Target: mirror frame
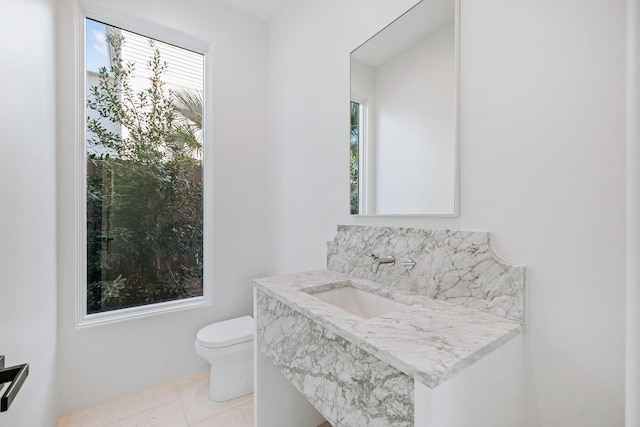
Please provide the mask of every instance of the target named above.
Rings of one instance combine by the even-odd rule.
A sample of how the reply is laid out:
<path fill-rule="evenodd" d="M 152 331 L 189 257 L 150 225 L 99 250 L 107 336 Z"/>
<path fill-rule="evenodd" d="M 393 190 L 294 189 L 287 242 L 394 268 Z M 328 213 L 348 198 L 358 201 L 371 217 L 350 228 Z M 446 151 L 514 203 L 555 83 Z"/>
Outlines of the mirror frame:
<path fill-rule="evenodd" d="M 348 213 L 352 217 L 456 217 L 460 216 L 460 4 L 461 0 L 450 0 L 454 2 L 454 59 L 455 63 L 454 78 L 454 136 L 453 141 L 454 145 L 453 192 L 454 190 L 453 212 L 447 213 L 386 214 L 382 213 L 364 214 L 360 213 L 356 214 Z M 351 59 L 351 54 L 412 10 L 417 6 L 424 1 L 427 2 L 430 0 L 420 0 L 406 11 L 386 25 L 350 52 L 349 56 Z M 352 95 L 351 90 L 352 86 L 351 77 L 352 73 L 351 66 L 351 61 L 349 61 L 349 104 L 352 100 Z M 347 204 L 347 209 L 349 209 L 350 204 Z M 362 187 L 362 183 L 358 184 Z"/>

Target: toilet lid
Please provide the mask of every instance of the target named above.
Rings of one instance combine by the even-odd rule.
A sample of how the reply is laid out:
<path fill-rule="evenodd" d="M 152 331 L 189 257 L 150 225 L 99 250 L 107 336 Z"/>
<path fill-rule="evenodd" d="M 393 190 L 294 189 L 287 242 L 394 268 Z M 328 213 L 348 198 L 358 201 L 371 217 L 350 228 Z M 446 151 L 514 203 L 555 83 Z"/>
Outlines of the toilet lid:
<path fill-rule="evenodd" d="M 245 316 L 211 324 L 203 328 L 198 332 L 196 341 L 200 346 L 208 348 L 216 348 L 229 346 L 235 344 L 252 340 L 254 332 L 254 324 L 252 316 Z"/>

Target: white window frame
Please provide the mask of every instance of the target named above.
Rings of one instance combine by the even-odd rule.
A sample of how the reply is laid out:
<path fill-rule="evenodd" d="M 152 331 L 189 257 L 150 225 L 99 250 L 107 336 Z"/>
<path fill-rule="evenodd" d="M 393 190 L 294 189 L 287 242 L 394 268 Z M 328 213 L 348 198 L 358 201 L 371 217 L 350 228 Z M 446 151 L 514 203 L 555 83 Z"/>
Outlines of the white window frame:
<path fill-rule="evenodd" d="M 371 189 L 369 185 L 373 176 L 371 169 L 371 163 L 370 158 L 372 151 L 369 137 L 371 133 L 369 117 L 370 111 L 369 101 L 367 97 L 356 93 L 351 93 L 351 101 L 359 104 L 359 142 L 359 166 L 358 170 L 359 200 L 359 213 L 356 215 L 366 215 L 370 209 L 372 201 L 370 197 Z"/>
<path fill-rule="evenodd" d="M 213 197 L 211 189 L 213 180 L 212 159 L 212 89 L 211 74 L 213 59 L 211 43 L 158 24 L 131 17 L 85 2 L 81 2 L 78 15 L 76 64 L 76 91 L 77 129 L 75 153 L 76 240 L 76 324 L 78 328 L 120 321 L 192 308 L 212 305 L 212 290 L 213 252 L 212 247 Z M 87 314 L 87 265 L 86 248 L 87 242 L 86 219 L 86 54 L 86 18 L 98 21 L 166 43 L 204 55 L 203 123 L 203 296 L 163 302 L 91 314 Z"/>

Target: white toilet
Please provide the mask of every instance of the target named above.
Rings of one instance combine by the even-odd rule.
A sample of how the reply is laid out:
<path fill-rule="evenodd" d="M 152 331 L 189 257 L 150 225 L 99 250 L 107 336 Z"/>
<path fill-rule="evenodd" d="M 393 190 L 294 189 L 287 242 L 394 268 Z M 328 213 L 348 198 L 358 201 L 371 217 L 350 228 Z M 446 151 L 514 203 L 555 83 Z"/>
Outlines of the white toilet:
<path fill-rule="evenodd" d="M 198 331 L 195 345 L 196 353 L 211 364 L 209 394 L 210 399 L 214 401 L 226 401 L 253 392 L 253 353 L 254 321 L 251 316 L 245 316 L 211 324 Z"/>

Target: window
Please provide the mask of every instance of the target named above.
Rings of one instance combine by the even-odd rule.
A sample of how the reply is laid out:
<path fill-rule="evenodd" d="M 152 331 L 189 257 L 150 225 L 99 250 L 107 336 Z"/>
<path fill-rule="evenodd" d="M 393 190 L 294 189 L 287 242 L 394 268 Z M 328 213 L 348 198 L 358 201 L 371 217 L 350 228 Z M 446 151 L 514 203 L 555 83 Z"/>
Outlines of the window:
<path fill-rule="evenodd" d="M 366 206 L 368 200 L 367 193 L 367 189 L 365 185 L 368 172 L 368 167 L 370 164 L 367 160 L 368 147 L 367 134 L 367 102 L 365 98 L 357 97 L 358 99 L 352 99 L 350 103 L 351 130 L 350 135 L 350 213 L 355 215 L 367 213 Z M 353 94 L 351 98 L 357 98 Z"/>
<path fill-rule="evenodd" d="M 350 214 L 360 214 L 359 206 L 360 194 L 359 188 L 360 150 L 360 136 L 361 132 L 360 121 L 360 104 L 351 100 L 350 115 L 351 119 L 350 146 Z"/>
<path fill-rule="evenodd" d="M 205 261 L 204 170 L 205 149 L 204 90 L 205 55 L 86 17 L 85 22 L 85 91 L 86 227 L 86 281 L 80 293 L 82 302 L 81 324 L 97 319 L 112 319 L 179 307 L 206 300 L 204 282 Z"/>

